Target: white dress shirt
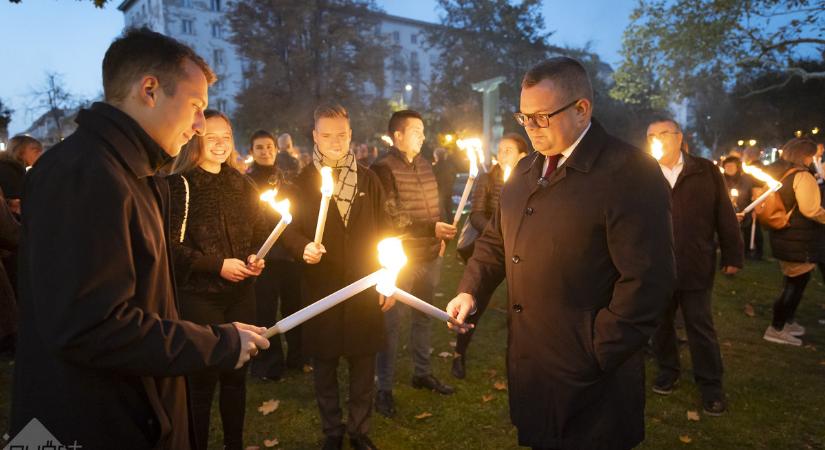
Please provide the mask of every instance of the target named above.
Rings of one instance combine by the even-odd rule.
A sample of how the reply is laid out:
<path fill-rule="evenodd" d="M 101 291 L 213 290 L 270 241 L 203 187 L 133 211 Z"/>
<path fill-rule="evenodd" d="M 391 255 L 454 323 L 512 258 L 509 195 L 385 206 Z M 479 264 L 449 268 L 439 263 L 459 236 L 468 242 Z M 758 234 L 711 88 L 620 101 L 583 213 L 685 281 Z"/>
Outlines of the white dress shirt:
<path fill-rule="evenodd" d="M 672 189 L 674 187 L 682 170 L 684 166 L 684 160 L 683 155 L 680 151 L 679 161 L 672 168 L 668 168 L 667 166 L 660 164 L 661 169 L 663 174 L 669 183 Z"/>
<path fill-rule="evenodd" d="M 556 168 L 560 167 L 569 157 L 586 134 L 589 130 L 592 123 L 588 123 L 587 127 L 584 130 L 573 144 L 563 151 L 561 153 L 561 157 L 558 162 Z M 549 163 L 546 157 L 542 167 L 542 177 L 547 171 L 548 165 Z"/>

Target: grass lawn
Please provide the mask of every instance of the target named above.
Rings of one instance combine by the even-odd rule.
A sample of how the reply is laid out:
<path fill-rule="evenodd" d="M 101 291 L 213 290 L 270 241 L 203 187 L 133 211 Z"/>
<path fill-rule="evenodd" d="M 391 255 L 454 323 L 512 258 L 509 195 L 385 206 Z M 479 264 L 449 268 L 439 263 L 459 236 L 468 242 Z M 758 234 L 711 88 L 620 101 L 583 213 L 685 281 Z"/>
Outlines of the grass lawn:
<path fill-rule="evenodd" d="M 640 449 L 692 448 L 697 449 L 825 449 L 825 326 L 818 321 L 825 319 L 825 290 L 818 272 L 809 285 L 797 317 L 808 329 L 804 347 L 796 348 L 767 343 L 761 337 L 770 320 L 771 305 L 780 288 L 781 277 L 776 262 L 748 262 L 744 271 L 734 278 L 718 276 L 714 294 L 714 313 L 726 370 L 724 379 L 729 403 L 729 413 L 717 418 L 702 415 L 698 391 L 693 383 L 686 347 L 682 353 L 684 371 L 681 385 L 672 396 L 664 397 L 649 393 L 646 414 L 647 439 Z M 516 449 L 516 432 L 509 422 L 506 392 L 495 389 L 494 384 L 504 380 L 504 356 L 506 341 L 505 292 L 500 288 L 481 323 L 468 353 L 468 378 L 459 382 L 449 375 L 450 359 L 438 357 L 439 352 L 452 352 L 450 343 L 455 338 L 440 324 L 433 324 L 433 364 L 435 375 L 457 387 L 458 393 L 447 397 L 412 389 L 409 383 L 412 368 L 409 351 L 402 351 L 398 363 L 395 392 L 398 414 L 393 420 L 374 415 L 372 439 L 382 449 Z M 278 438 L 281 449 L 317 449 L 322 439 L 310 374 L 292 373 L 282 381 L 270 384 L 249 379 L 246 420 L 246 445 L 263 447 L 266 439 Z M 436 304 L 442 308 L 451 297 L 464 267 L 448 251 Z M 7 429 L 12 366 L 9 361 L 0 361 L 0 435 Z M 258 406 L 269 399 L 280 400 L 279 409 L 265 417 L 256 410 Z M 211 444 L 217 449 L 221 441 L 218 414 L 214 413 Z M 687 411 L 699 411 L 700 421 L 688 421 Z M 755 316 L 750 318 L 744 311 L 745 303 L 752 304 Z M 649 360 L 647 379 L 648 388 L 655 373 Z M 342 398 L 345 398 L 346 373 L 341 373 Z"/>

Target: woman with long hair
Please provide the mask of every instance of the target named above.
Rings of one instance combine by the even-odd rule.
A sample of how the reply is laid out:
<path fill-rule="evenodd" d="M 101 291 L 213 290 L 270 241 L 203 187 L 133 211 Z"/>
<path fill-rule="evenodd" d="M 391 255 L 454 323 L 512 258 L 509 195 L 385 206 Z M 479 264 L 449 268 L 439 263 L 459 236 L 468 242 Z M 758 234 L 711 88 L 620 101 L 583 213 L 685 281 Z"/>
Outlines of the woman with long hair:
<path fill-rule="evenodd" d="M 804 291 L 818 260 L 816 252 L 816 235 L 819 231 L 818 224 L 825 223 L 825 209 L 822 208 L 820 192 L 816 180 L 808 169 L 816 152 L 816 144 L 809 139 L 797 138 L 790 141 L 783 146 L 781 159 L 764 170 L 777 180 L 784 178 L 783 185 L 779 192 L 786 211 L 790 213 L 788 227 L 770 231 L 770 241 L 774 256 L 779 262 L 784 276 L 782 292 L 773 305 L 773 320 L 762 338 L 770 342 L 799 346 L 803 342 L 798 338 L 806 333 L 804 327 L 797 323 L 795 315 Z"/>
<path fill-rule="evenodd" d="M 263 237 L 261 205 L 256 188 L 250 179 L 239 171 L 237 154 L 234 147 L 231 124 L 225 114 L 212 110 L 206 110 L 205 134 L 194 137 L 184 148 L 176 160 L 169 178 L 172 246 L 180 303 L 181 318 L 200 324 L 215 324 L 232 322 L 253 323 L 255 318 L 254 280 L 263 270 L 263 260 L 255 260 L 255 252 Z M 198 448 L 207 449 L 211 406 L 215 386 L 220 385 L 219 406 L 223 427 L 224 447 L 228 449 L 243 449 L 242 443 L 246 392 L 245 388 L 246 366 L 239 369 L 210 370 L 188 377 L 195 439 Z"/>
<path fill-rule="evenodd" d="M 505 182 L 505 172 L 514 170 L 519 161 L 530 153 L 530 148 L 523 136 L 517 133 L 508 133 L 503 136 L 498 145 L 497 163 L 490 171 L 479 176 L 477 183 L 472 195 L 472 208 L 469 218 L 471 225 L 481 234 L 498 207 L 501 190 Z M 466 333 L 458 335 L 451 372 L 456 378 L 464 379 L 466 375 L 465 361 L 466 353 L 473 336 L 475 329 L 471 329 Z M 477 313 L 468 318 L 468 322 L 477 326 L 478 322 L 489 304 L 491 297 L 477 299 Z"/>

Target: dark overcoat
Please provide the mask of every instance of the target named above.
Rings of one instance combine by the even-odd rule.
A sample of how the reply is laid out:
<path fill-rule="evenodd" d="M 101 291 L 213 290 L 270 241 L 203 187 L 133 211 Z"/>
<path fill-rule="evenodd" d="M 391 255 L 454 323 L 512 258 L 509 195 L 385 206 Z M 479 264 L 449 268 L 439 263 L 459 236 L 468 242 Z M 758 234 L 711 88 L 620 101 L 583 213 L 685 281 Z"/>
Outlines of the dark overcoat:
<path fill-rule="evenodd" d="M 489 294 L 506 275 L 509 296 L 507 360 L 511 418 L 518 431 L 519 445 L 567 449 L 629 449 L 644 439 L 644 368 L 641 350 L 656 327 L 658 317 L 674 289 L 675 273 L 669 189 L 656 161 L 648 155 L 611 136 L 594 120 L 589 131 L 563 165 L 545 182 L 540 179 L 544 157 L 536 152 L 521 160 L 502 189 L 500 207 L 479 239 L 458 288 L 479 298 Z"/>
<path fill-rule="evenodd" d="M 391 233 L 391 222 L 386 212 L 383 189 L 377 175 L 366 167 L 359 165 L 357 169 L 357 192 L 351 208 L 348 226 L 345 227 L 333 197 L 330 203 L 322 242 L 326 250 L 319 264 L 305 265 L 302 278 L 302 306 L 306 306 L 379 269 L 377 244 Z M 383 318 L 376 290 L 371 288 L 306 322 L 302 327 L 302 344 L 305 355 L 323 358 L 374 354 L 383 348 L 385 340 Z M 307 165 L 295 180 L 294 189 L 289 192 L 294 220 L 286 229 L 282 236 L 283 244 L 296 259 L 301 261 L 305 246 L 314 239 L 321 197 L 321 177 L 314 165 Z"/>
<path fill-rule="evenodd" d="M 169 192 L 160 189 L 152 176 L 167 157 L 164 152 L 132 118 L 110 105 L 98 103 L 78 114 L 78 131 L 43 155 L 26 177 L 20 249 L 20 321 L 11 413 L 11 432 L 13 436 L 36 417 L 64 446 L 75 442 L 87 449 L 190 449 L 188 411 L 184 375 L 208 368 L 233 369 L 240 350 L 239 335 L 231 324 L 204 326 L 178 320 L 173 275 L 169 260 L 168 221 L 163 213 Z"/>
<path fill-rule="evenodd" d="M 719 267 L 730 266 L 739 268 L 743 267 L 744 245 L 740 229 L 724 179 L 718 168 L 710 160 L 684 153 L 683 158 L 684 164 L 675 184 L 671 191 L 675 250 L 677 266 L 677 290 L 703 290 L 712 288 L 715 274 Z M 740 192 L 740 196 L 750 198 L 749 189 Z M 720 251 L 719 265 L 717 263 L 717 247 Z"/>

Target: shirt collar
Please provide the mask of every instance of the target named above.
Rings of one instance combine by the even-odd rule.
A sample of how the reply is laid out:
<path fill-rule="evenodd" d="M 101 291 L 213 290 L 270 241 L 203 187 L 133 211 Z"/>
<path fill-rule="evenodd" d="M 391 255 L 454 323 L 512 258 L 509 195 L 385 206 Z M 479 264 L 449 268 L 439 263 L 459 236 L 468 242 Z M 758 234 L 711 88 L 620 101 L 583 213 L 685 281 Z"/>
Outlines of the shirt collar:
<path fill-rule="evenodd" d="M 568 158 L 579 144 L 586 134 L 591 128 L 592 122 L 589 122 L 587 126 L 573 144 L 563 151 L 561 153 L 564 159 Z"/>

